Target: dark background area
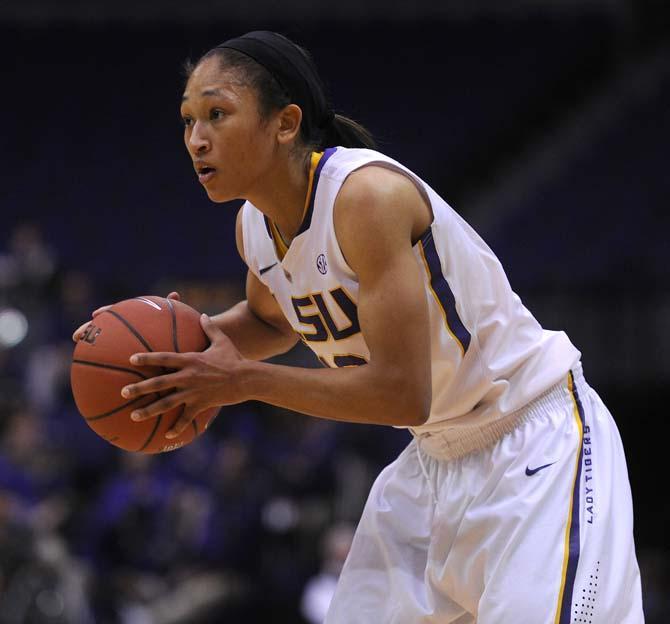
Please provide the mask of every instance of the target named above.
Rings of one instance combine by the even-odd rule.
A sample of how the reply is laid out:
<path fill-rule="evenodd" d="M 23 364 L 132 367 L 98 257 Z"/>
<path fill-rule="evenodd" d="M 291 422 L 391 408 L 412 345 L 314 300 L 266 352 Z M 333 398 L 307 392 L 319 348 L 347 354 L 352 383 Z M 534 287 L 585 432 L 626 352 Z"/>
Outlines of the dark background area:
<path fill-rule="evenodd" d="M 669 217 L 670 71 L 669 13 L 661 2 L 511 2 L 503 10 L 495 2 L 418 2 L 414 6 L 345 2 L 329 8 L 295 2 L 213 7 L 203 3 L 28 1 L 0 6 L 0 114 L 4 120 L 0 138 L 0 337 L 5 310 L 18 310 L 28 321 L 28 334 L 20 344 L 0 346 L 0 623 L 96 623 L 151 624 L 252 621 L 316 622 L 304 600 L 306 586 L 327 594 L 374 476 L 407 443 L 406 433 L 381 428 L 330 424 L 253 403 L 225 409 L 205 437 L 178 452 L 152 458 L 121 453 L 97 439 L 76 413 L 69 390 L 70 333 L 96 306 L 140 294 L 165 294 L 176 287 L 191 306 L 215 314 L 242 297 L 243 267 L 234 247 L 235 205 L 212 205 L 196 182 L 182 143 L 178 104 L 183 84 L 182 64 L 229 37 L 257 28 L 278 29 L 311 51 L 328 86 L 334 108 L 368 126 L 382 150 L 416 171 L 477 229 L 500 257 L 515 290 L 546 327 L 565 330 L 583 354 L 585 374 L 615 415 L 627 451 L 648 623 L 669 622 L 668 571 L 665 416 L 670 367 Z M 297 349 L 284 360 L 298 364 L 312 363 L 310 355 Z"/>

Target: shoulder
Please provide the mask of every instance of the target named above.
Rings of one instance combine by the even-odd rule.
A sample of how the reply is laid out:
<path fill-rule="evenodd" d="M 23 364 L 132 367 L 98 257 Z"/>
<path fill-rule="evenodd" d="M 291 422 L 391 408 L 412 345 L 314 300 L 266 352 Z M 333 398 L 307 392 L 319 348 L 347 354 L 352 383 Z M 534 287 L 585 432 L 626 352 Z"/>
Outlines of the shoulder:
<path fill-rule="evenodd" d="M 400 237 L 411 243 L 430 226 L 432 219 L 431 207 L 414 182 L 405 172 L 377 164 L 370 164 L 351 173 L 343 183 L 335 202 L 333 219 L 339 243 L 346 255 L 347 242 L 351 240 L 360 242 L 362 237 L 374 232 L 376 238 L 388 236 L 396 242 Z"/>
<path fill-rule="evenodd" d="M 236 222 L 236 241 L 238 252 L 243 260 L 248 263 L 249 256 L 260 247 L 262 247 L 261 241 L 269 235 L 263 214 L 249 201 L 244 201 L 237 213 Z"/>
<path fill-rule="evenodd" d="M 236 244 L 238 252 L 242 260 L 246 263 L 244 248 L 243 221 L 244 210 L 246 204 L 242 204 L 238 211 L 236 219 L 236 226 L 235 230 L 236 238 Z"/>
<path fill-rule="evenodd" d="M 405 194 L 415 189 L 414 185 L 405 173 L 381 163 L 372 162 L 361 167 L 350 173 L 343 182 L 338 197 L 338 202 L 345 203 L 371 201 L 388 201 L 398 193 Z"/>

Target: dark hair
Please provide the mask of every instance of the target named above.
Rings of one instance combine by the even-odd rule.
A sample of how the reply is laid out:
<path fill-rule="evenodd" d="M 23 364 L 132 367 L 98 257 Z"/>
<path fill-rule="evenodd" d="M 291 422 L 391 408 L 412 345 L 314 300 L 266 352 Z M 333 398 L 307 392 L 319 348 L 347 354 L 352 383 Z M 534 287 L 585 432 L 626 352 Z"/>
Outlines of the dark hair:
<path fill-rule="evenodd" d="M 244 84 L 253 88 L 258 96 L 259 113 L 262 119 L 266 119 L 272 112 L 283 108 L 292 102 L 290 95 L 280 84 L 278 80 L 264 67 L 249 56 L 234 49 L 218 47 L 208 51 L 194 64 L 189 62 L 185 65 L 187 78 L 198 65 L 208 58 L 214 57 L 218 58 L 222 69 L 234 69 Z M 301 126 L 300 140 L 305 146 L 319 150 L 338 145 L 345 147 L 377 149 L 371 133 L 363 126 L 350 118 L 335 113 L 332 121 L 324 128 L 315 128 L 311 136 L 305 136 L 305 125 Z M 305 55 L 310 56 L 307 51 L 300 48 Z"/>

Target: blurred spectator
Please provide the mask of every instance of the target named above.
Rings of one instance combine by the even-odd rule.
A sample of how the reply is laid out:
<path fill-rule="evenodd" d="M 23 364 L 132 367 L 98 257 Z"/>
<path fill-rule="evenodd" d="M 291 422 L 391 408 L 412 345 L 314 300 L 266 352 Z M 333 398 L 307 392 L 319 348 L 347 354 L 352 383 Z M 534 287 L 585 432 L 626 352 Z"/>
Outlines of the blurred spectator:
<path fill-rule="evenodd" d="M 48 446 L 44 438 L 45 431 L 42 421 L 33 413 L 25 409 L 19 409 L 11 414 L 0 439 L 0 485 L 13 493 L 22 504 L 29 508 L 55 492 L 66 483 L 67 475 L 63 472 L 64 458 L 54 449 Z"/>
<path fill-rule="evenodd" d="M 0 255 L 0 289 L 10 293 L 29 305 L 34 305 L 36 297 L 44 294 L 56 272 L 56 260 L 53 251 L 45 244 L 40 227 L 36 223 L 24 222 L 16 226 L 10 235 L 7 253 Z"/>
<path fill-rule="evenodd" d="M 25 409 L 15 411 L 10 417 L 0 442 L 0 624 L 63 624 L 92 622 L 90 609 L 85 596 L 87 572 L 71 555 L 66 541 L 58 533 L 71 511 L 65 489 L 68 485 L 65 458 L 44 441 L 40 418 Z"/>
<path fill-rule="evenodd" d="M 301 613 L 309 624 L 323 624 L 341 571 L 351 546 L 355 528 L 350 524 L 340 524 L 330 527 L 326 532 L 322 542 L 322 561 L 319 573 L 307 581 L 301 600 Z"/>
<path fill-rule="evenodd" d="M 40 228 L 36 223 L 24 222 L 17 225 L 10 234 L 8 247 L 6 253 L 0 253 L 0 307 L 10 306 L 19 310 L 27 319 L 29 330 L 28 336 L 19 349 L 22 354 L 29 346 L 40 344 L 48 336 L 50 326 L 49 315 L 57 285 L 57 261 L 55 253 L 45 242 Z"/>

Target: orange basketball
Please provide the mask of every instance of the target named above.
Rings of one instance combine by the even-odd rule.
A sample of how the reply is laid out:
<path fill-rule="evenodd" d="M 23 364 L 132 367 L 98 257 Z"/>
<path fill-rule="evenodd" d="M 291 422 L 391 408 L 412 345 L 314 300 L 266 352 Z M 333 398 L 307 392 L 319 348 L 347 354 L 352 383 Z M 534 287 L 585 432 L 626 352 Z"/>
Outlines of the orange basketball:
<path fill-rule="evenodd" d="M 157 393 L 129 400 L 120 396 L 123 386 L 171 371 L 162 368 L 133 366 L 128 360 L 132 354 L 142 352 L 201 352 L 209 346 L 209 340 L 201 327 L 198 312 L 180 301 L 153 296 L 142 296 L 120 302 L 95 317 L 75 346 L 71 370 L 71 385 L 76 405 L 89 426 L 99 435 L 109 442 L 125 450 L 146 453 L 157 453 L 177 449 L 189 443 L 206 430 L 220 408 L 213 408 L 198 414 L 189 427 L 177 438 L 167 440 L 164 435 L 176 422 L 185 407 L 180 406 L 156 418 L 140 422 L 131 421 L 130 414 L 134 409 L 148 405 L 162 396 Z"/>

